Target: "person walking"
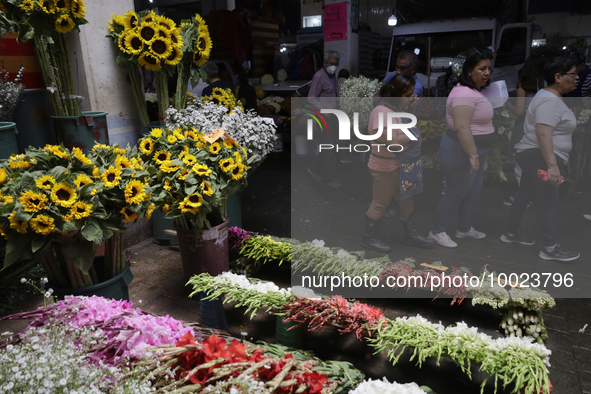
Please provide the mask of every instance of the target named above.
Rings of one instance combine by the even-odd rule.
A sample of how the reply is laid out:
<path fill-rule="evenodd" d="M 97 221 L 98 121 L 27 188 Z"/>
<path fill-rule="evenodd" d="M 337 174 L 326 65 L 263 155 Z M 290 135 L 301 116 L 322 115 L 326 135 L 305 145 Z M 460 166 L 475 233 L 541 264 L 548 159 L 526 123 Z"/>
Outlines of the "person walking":
<path fill-rule="evenodd" d="M 572 135 L 577 125 L 577 120 L 573 112 L 564 103 L 564 95 L 574 89 L 579 78 L 576 69 L 577 60 L 574 56 L 563 55 L 556 57 L 544 67 L 544 77 L 548 85 L 534 96 L 528 109 L 524 125 L 524 136 L 516 147 L 516 159 L 522 170 L 522 176 L 518 193 L 511 207 L 506 231 L 501 235 L 501 241 L 508 243 L 517 243 L 525 245 L 534 245 L 536 241 L 521 234 L 520 227 L 523 214 L 528 203 L 533 200 L 538 212 L 538 218 L 543 239 L 543 245 L 538 255 L 543 260 L 570 261 L 580 258 L 580 254 L 566 249 L 558 242 L 557 229 L 558 225 L 559 187 L 561 180 L 561 173 L 565 173 L 572 145 Z M 540 170 L 547 172 L 547 180 L 540 179 Z"/>
<path fill-rule="evenodd" d="M 336 51 L 332 50 L 328 50 L 325 55 L 323 68 L 316 72 L 312 80 L 308 94 L 308 102 L 315 110 L 319 111 L 322 109 L 338 109 L 339 85 L 336 76 L 336 72 L 340 59 L 340 54 Z M 316 156 L 311 164 L 307 169 L 308 173 L 317 181 L 325 181 L 328 186 L 337 189 L 343 186 L 336 180 L 337 164 L 337 157 L 334 150 L 325 150 L 321 152 L 316 152 Z M 338 122 L 336 116 L 332 114 L 324 114 L 327 125 L 327 130 L 321 130 L 314 135 L 320 135 L 319 139 L 321 144 L 327 144 L 336 145 L 338 130 Z"/>
<path fill-rule="evenodd" d="M 224 90 L 228 89 L 232 90 L 233 86 L 228 82 L 219 78 L 218 69 L 217 65 L 212 62 L 208 62 L 201 68 L 205 73 L 207 77 L 206 81 L 209 85 L 204 88 L 201 95 L 202 97 L 207 96 L 211 96 L 214 88 L 220 88 Z"/>
<path fill-rule="evenodd" d="M 422 192 L 421 143 L 420 134 L 416 128 L 411 129 L 416 141 L 411 140 L 407 135 L 398 129 L 394 129 L 390 140 L 383 129 L 389 112 L 400 112 L 416 99 L 414 92 L 414 78 L 409 74 L 398 74 L 381 87 L 378 95 L 380 99 L 377 106 L 371 111 L 368 129 L 370 135 L 374 135 L 381 131 L 381 136 L 373 143 L 368 166 L 373 181 L 372 192 L 372 202 L 366 214 L 365 230 L 361 243 L 364 247 L 380 252 L 387 253 L 392 249 L 388 244 L 381 241 L 377 236 L 382 218 L 393 197 L 398 204 L 399 216 L 405 230 L 405 236 L 403 243 L 410 246 L 427 247 L 434 245 L 434 241 L 420 235 L 416 227 L 414 211 L 414 195 Z M 402 152 L 394 153 L 385 147 L 393 144 L 398 144 L 404 148 Z M 403 123 L 400 118 L 393 118 L 394 123 Z M 398 99 L 387 99 L 393 97 Z"/>
<path fill-rule="evenodd" d="M 429 236 L 442 247 L 457 248 L 457 243 L 451 239 L 447 233 L 449 224 L 456 210 L 458 211 L 458 227 L 455 233 L 456 238 L 483 239 L 487 235 L 472 226 L 472 217 L 476 207 L 483 181 L 484 164 L 489 150 L 495 139 L 492 117 L 494 113 L 492 103 L 481 93 L 481 89 L 490 83 L 493 55 L 490 50 L 471 48 L 467 54 L 458 83 L 452 90 L 446 102 L 446 116 L 448 128 L 440 143 L 439 158 L 445 177 L 445 184 L 442 197 L 436 210 L 436 219 Z"/>

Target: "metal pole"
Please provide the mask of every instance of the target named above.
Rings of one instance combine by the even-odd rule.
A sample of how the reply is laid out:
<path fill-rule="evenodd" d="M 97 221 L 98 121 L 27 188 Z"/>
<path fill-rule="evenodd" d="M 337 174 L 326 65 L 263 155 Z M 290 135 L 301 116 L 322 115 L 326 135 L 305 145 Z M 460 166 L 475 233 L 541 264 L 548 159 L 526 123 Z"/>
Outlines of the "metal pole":
<path fill-rule="evenodd" d="M 430 83 L 431 69 L 430 65 L 431 53 L 431 36 L 429 36 L 428 39 L 428 62 L 427 67 L 428 85 L 428 90 L 430 93 Z"/>

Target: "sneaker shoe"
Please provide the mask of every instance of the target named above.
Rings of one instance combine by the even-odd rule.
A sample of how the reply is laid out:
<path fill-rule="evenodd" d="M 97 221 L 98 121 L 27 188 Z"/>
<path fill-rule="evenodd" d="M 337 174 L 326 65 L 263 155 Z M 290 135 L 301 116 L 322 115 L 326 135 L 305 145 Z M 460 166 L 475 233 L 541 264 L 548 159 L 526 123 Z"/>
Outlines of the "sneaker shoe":
<path fill-rule="evenodd" d="M 545 248 L 540 251 L 539 256 L 542 260 L 567 261 L 572 261 L 577 259 L 580 257 L 580 253 L 569 251 L 561 247 L 558 243 L 554 248 L 552 252 L 550 252 Z"/>
<path fill-rule="evenodd" d="M 512 204 L 515 199 L 513 196 L 509 196 L 508 199 L 503 201 L 503 204 L 506 206 L 512 206 Z"/>
<path fill-rule="evenodd" d="M 334 189 L 338 189 L 342 187 L 342 184 L 335 180 L 331 180 L 331 181 L 327 183 L 327 185 Z"/>
<path fill-rule="evenodd" d="M 486 238 L 486 234 L 478 231 L 476 230 L 472 227 L 469 231 L 465 232 L 462 232 L 458 230 L 456 230 L 455 236 L 458 238 L 480 239 Z"/>
<path fill-rule="evenodd" d="M 342 159 L 339 161 L 343 164 L 349 164 L 354 162 L 354 160 L 353 159 L 349 157 L 346 157 Z"/>
<path fill-rule="evenodd" d="M 587 220 L 591 221 L 591 214 L 584 214 L 583 217 Z"/>
<path fill-rule="evenodd" d="M 518 243 L 524 245 L 533 245 L 535 244 L 535 240 L 531 238 L 529 238 L 520 233 L 515 234 L 511 234 L 507 232 L 507 233 L 502 234 L 500 238 L 501 241 L 507 243 Z"/>
<path fill-rule="evenodd" d="M 433 239 L 436 243 L 442 246 L 450 248 L 454 248 L 457 247 L 457 243 L 452 240 L 446 233 L 447 232 L 443 232 L 435 234 L 432 232 L 429 233 L 429 238 Z"/>
<path fill-rule="evenodd" d="M 314 180 L 318 181 L 322 181 L 323 179 L 320 175 L 314 172 L 309 168 L 307 168 L 307 172 L 312 176 Z"/>

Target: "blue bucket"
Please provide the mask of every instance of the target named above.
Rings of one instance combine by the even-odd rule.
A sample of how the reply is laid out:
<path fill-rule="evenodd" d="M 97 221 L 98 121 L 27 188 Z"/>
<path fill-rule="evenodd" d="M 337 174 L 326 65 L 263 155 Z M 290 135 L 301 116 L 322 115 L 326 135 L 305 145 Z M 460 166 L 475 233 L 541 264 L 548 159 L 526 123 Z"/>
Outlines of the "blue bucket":
<path fill-rule="evenodd" d="M 51 110 L 49 98 L 49 92 L 45 89 L 26 89 L 16 109 L 15 116 L 15 123 L 20 131 L 16 136 L 19 152 L 23 154 L 26 148 L 32 147 L 41 148 L 48 144 L 56 144 L 57 140 L 55 133 L 51 116 Z"/>
<path fill-rule="evenodd" d="M 213 299 L 215 300 L 204 300 L 205 294 L 201 292 L 200 311 L 200 323 L 206 326 L 215 329 L 227 330 L 228 326 L 223 305 L 221 298 Z"/>
<path fill-rule="evenodd" d="M 57 137 L 60 143 L 63 143 L 66 148 L 71 149 L 75 147 L 82 149 L 85 153 L 89 153 L 92 149 L 95 143 L 105 144 L 109 144 L 107 121 L 107 112 L 97 111 L 82 112 L 82 116 L 52 116 L 53 119 Z"/>
<path fill-rule="evenodd" d="M 14 154 L 18 154 L 18 148 L 16 136 L 18 132 L 16 127 L 16 123 L 12 122 L 0 122 L 0 159 L 7 159 Z"/>

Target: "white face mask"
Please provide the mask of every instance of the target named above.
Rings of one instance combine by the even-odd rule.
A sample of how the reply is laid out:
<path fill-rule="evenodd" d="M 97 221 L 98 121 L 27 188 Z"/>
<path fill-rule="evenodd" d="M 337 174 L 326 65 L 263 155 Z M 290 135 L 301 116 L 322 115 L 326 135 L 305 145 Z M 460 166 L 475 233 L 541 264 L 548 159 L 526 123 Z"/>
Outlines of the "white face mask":
<path fill-rule="evenodd" d="M 331 65 L 326 68 L 327 73 L 332 75 L 333 74 L 336 72 L 337 66 Z"/>

